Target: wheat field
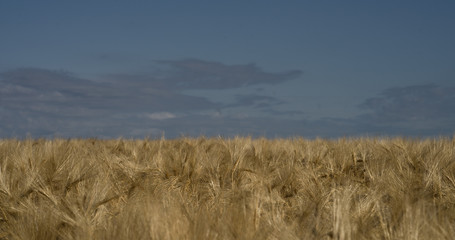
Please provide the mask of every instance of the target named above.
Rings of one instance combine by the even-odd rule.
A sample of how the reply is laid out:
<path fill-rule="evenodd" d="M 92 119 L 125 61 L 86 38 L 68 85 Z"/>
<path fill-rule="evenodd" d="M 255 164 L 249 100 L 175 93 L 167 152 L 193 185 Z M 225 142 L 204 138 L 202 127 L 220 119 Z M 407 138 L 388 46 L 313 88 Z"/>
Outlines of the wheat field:
<path fill-rule="evenodd" d="M 420 139 L 392 138 L 359 138 L 330 140 L 320 139 L 311 140 L 300 138 L 287 139 L 217 138 L 182 138 L 172 140 L 159 139 L 155 140 L 46 139 L 0 140 L 0 239 L 455 239 L 455 141 L 450 138 Z"/>

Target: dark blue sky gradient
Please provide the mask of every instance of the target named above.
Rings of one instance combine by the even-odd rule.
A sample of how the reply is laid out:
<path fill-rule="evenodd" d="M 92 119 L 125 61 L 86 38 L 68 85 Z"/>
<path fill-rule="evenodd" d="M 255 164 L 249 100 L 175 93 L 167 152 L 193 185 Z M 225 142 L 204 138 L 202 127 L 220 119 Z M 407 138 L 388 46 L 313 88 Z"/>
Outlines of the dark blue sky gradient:
<path fill-rule="evenodd" d="M 277 137 L 301 136 L 308 137 L 375 136 L 452 136 L 455 132 L 455 30 L 455 3 L 451 1 L 182 1 L 44 1 L 1 1 L 0 6 L 0 138 L 13 137 L 136 137 L 159 136 L 163 133 L 170 138 L 185 135 L 231 136 L 242 135 Z"/>

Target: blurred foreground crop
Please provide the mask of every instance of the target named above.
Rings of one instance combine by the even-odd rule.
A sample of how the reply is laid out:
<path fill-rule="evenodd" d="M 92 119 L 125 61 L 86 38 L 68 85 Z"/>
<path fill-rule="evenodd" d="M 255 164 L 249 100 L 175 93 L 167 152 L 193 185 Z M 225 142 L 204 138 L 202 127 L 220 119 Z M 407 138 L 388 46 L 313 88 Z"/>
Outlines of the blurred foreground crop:
<path fill-rule="evenodd" d="M 0 140 L 0 239 L 455 239 L 455 141 L 449 138 L 431 139 L 378 139 L 368 138 L 329 140 L 284 139 L 218 138 L 182 138 L 173 140 L 140 140 L 56 139 Z"/>

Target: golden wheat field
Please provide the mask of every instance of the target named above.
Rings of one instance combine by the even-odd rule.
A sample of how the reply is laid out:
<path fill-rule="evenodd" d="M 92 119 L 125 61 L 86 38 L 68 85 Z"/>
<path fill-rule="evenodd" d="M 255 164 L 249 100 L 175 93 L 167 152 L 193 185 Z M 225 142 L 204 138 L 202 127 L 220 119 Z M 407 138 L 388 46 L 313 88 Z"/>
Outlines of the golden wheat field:
<path fill-rule="evenodd" d="M 292 139 L 202 138 L 144 140 L 54 139 L 0 140 L 0 239 L 455 239 L 455 142 L 452 138 L 420 139 L 392 138 L 388 139 L 358 138 L 333 140 L 296 138 Z"/>

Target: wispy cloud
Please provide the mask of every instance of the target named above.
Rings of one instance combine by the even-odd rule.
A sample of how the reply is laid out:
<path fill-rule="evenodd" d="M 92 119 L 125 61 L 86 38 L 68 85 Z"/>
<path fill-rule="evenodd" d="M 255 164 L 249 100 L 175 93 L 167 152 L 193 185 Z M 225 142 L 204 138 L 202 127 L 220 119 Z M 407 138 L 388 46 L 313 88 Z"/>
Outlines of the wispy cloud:
<path fill-rule="evenodd" d="M 172 113 L 166 112 L 156 112 L 154 113 L 150 113 L 144 114 L 148 119 L 155 120 L 166 120 L 176 118 L 176 115 Z"/>
<path fill-rule="evenodd" d="M 271 96 L 261 95 L 252 94 L 248 95 L 243 95 L 237 94 L 239 95 L 235 95 L 235 99 L 236 99 L 234 103 L 228 104 L 224 107 L 248 107 L 250 106 L 256 108 L 270 108 L 277 105 L 283 104 L 286 102 L 277 99 L 277 98 Z"/>
<path fill-rule="evenodd" d="M 148 132 L 157 132 L 171 128 L 176 129 L 176 125 L 188 126 L 179 130 L 185 130 L 192 125 L 197 125 L 207 119 L 201 112 L 216 112 L 228 107 L 271 108 L 281 103 L 278 99 L 264 95 L 238 95 L 235 102 L 231 104 L 216 103 L 204 97 L 185 94 L 184 90 L 195 89 L 210 89 L 214 90 L 236 88 L 258 84 L 279 84 L 299 76 L 300 71 L 291 71 L 283 73 L 268 73 L 253 65 L 225 65 L 221 63 L 191 59 L 178 61 L 158 61 L 158 67 L 147 74 L 128 73 L 124 74 L 107 74 L 105 79 L 86 79 L 69 72 L 34 68 L 19 68 L 0 73 L 0 136 L 23 136 L 29 133 L 35 136 L 127 136 L 136 133 L 135 137 L 140 137 L 142 128 L 144 136 Z M 236 127 L 220 123 L 228 116 L 220 115 L 217 119 L 221 121 L 218 125 L 208 124 L 205 129 L 213 127 L 213 131 L 222 132 Z M 233 119 L 245 119 L 249 117 L 242 113 L 232 114 Z M 174 125 L 168 125 L 172 121 Z"/>
<path fill-rule="evenodd" d="M 22 68 L 0 73 L 0 137 L 24 136 L 28 134 L 32 136 L 93 137 L 142 137 L 150 135 L 157 136 L 163 133 L 168 137 L 177 137 L 181 134 L 195 136 L 203 135 L 212 136 L 221 135 L 228 136 L 243 135 L 277 137 L 299 136 L 310 137 L 318 136 L 322 137 L 396 135 L 429 136 L 436 135 L 452 135 L 455 130 L 455 88 L 435 85 L 419 85 L 390 88 L 385 90 L 379 95 L 367 99 L 358 106 L 368 113 L 350 118 L 325 118 L 308 121 L 304 112 L 297 110 L 289 110 L 287 102 L 266 93 L 252 90 L 250 95 L 243 89 L 241 94 L 231 96 L 232 102 L 219 103 L 216 99 L 186 94 L 186 90 L 197 89 L 207 91 L 218 91 L 240 88 L 245 86 L 283 83 L 300 75 L 300 71 L 291 71 L 283 73 L 267 73 L 253 65 L 229 65 L 192 59 L 194 60 L 163 61 L 158 64 L 165 67 L 146 74 L 106 74 L 107 78 L 102 81 L 83 78 L 69 72 L 32 68 Z"/>
<path fill-rule="evenodd" d="M 268 73 L 253 64 L 239 65 L 227 65 L 217 62 L 212 62 L 193 59 L 185 59 L 187 60 L 171 61 L 158 61 L 157 63 L 169 66 L 172 74 L 164 80 L 171 84 L 173 88 L 194 89 L 221 89 L 236 88 L 260 84 L 279 84 L 289 80 L 291 80 L 301 76 L 302 72 L 298 70 L 289 71 L 280 73 Z"/>
<path fill-rule="evenodd" d="M 364 109 L 370 110 L 370 113 L 364 116 L 365 117 L 376 121 L 393 122 L 419 120 L 433 120 L 440 119 L 455 118 L 455 88 L 453 87 L 443 87 L 431 84 L 427 85 L 417 85 L 411 86 L 390 88 L 383 91 L 379 97 L 369 98 L 359 106 Z"/>
<path fill-rule="evenodd" d="M 451 135 L 455 133 L 455 87 L 440 86 L 433 84 L 425 85 L 413 85 L 402 87 L 389 88 L 385 90 L 377 97 L 369 98 L 358 106 L 361 108 L 369 112 L 359 116 L 354 120 L 367 126 L 370 132 L 389 134 L 395 135 L 398 134 L 420 136 L 445 135 Z"/>
<path fill-rule="evenodd" d="M 127 112 L 170 111 L 180 111 L 188 109 L 193 109 L 197 110 L 218 107 L 218 105 L 209 101 L 202 97 L 189 96 L 176 92 L 163 89 L 142 88 L 139 86 L 132 88 L 124 88 L 108 83 L 98 83 L 87 79 L 77 78 L 65 72 L 53 71 L 41 69 L 16 69 L 1 74 L 2 79 L 1 84 L 2 93 L 0 100 L 3 107 L 8 109 L 26 111 L 35 111 L 60 114 L 60 115 L 77 116 L 86 114 L 93 115 L 95 111 L 101 114 L 108 112 Z"/>
<path fill-rule="evenodd" d="M 187 60 L 165 61 L 156 61 L 157 66 L 155 66 L 152 72 L 148 74 L 112 74 L 106 77 L 128 86 L 136 86 L 151 87 L 175 91 L 195 89 L 230 89 L 261 84 L 276 85 L 300 77 L 302 73 L 300 70 L 295 70 L 278 73 L 265 72 L 260 68 L 253 64 L 237 65 L 228 65 L 217 62 L 199 60 L 197 59 L 185 59 Z M 122 81 L 128 78 L 128 82 Z"/>

